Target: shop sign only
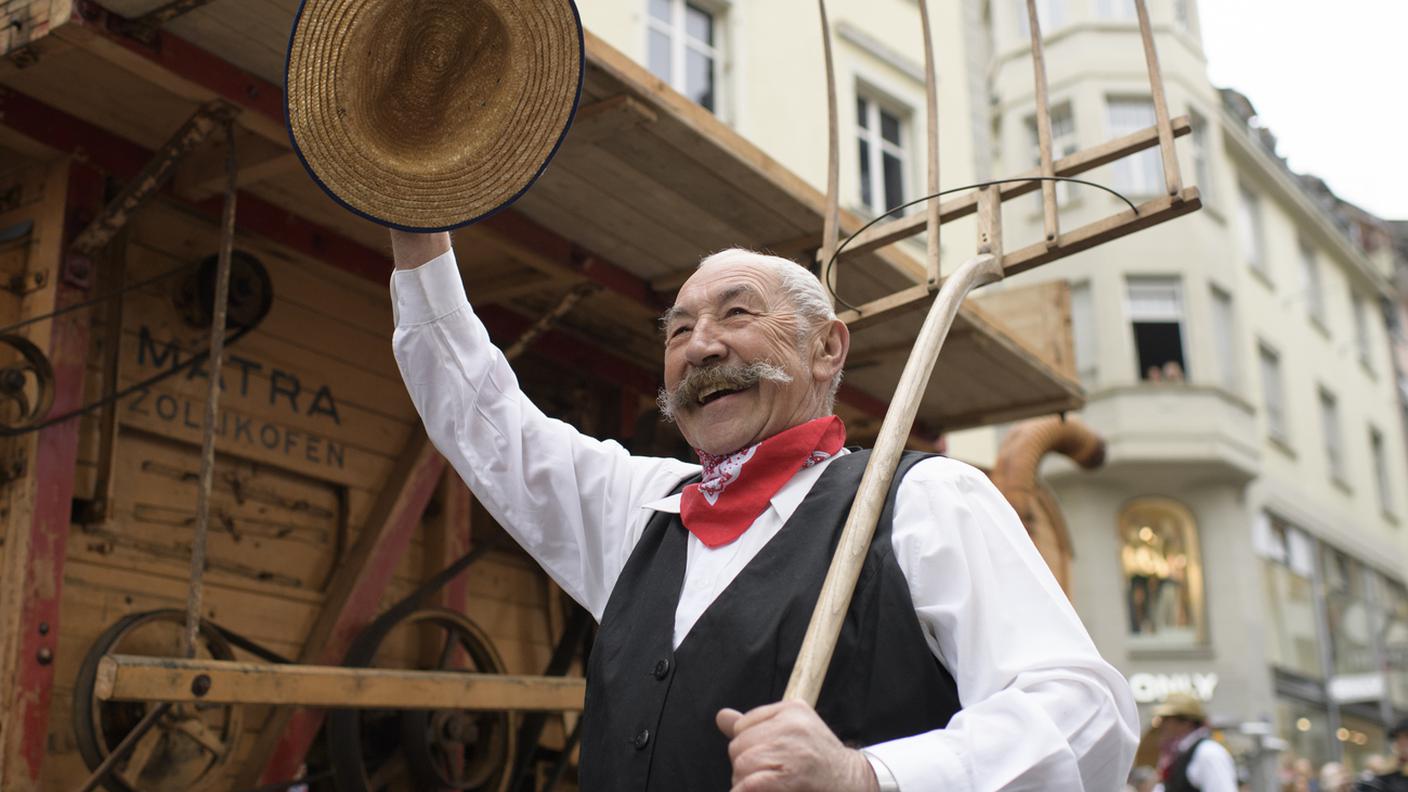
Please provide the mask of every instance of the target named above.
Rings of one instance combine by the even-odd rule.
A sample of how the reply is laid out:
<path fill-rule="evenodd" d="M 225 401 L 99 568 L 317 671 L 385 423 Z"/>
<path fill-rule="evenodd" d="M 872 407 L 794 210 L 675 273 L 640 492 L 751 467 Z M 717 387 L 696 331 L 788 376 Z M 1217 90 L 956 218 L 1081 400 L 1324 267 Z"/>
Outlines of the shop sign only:
<path fill-rule="evenodd" d="M 1177 692 L 1190 694 L 1202 701 L 1211 701 L 1219 681 L 1217 673 L 1141 673 L 1130 675 L 1129 680 L 1136 702 L 1143 704 L 1164 702 L 1171 693 Z"/>

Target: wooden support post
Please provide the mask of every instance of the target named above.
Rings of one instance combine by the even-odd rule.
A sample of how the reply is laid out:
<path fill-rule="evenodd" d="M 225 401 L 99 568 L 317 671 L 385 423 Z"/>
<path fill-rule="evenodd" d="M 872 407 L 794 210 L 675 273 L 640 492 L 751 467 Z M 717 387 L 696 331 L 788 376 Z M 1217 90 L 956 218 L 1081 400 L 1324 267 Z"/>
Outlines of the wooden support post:
<path fill-rule="evenodd" d="M 9 508 L 2 524 L 5 539 L 0 589 L 0 747 L 0 788 L 10 792 L 28 792 L 37 788 L 42 762 L 47 752 L 48 723 L 60 626 L 60 605 L 78 452 L 79 420 L 70 420 L 7 442 L 8 462 L 19 464 L 24 476 L 5 485 Z M 37 244 L 33 269 L 47 271 L 49 287 L 30 293 L 21 310 L 25 316 L 39 315 L 80 301 L 87 295 L 88 261 L 64 254 L 69 242 L 102 205 L 102 178 L 82 164 L 60 162 L 52 166 L 45 187 L 45 197 L 34 215 Z M 53 411 L 64 412 L 80 406 L 90 338 L 90 316 L 82 310 L 30 328 L 30 336 L 48 355 L 55 372 Z"/>
<path fill-rule="evenodd" d="M 1050 179 L 1055 176 L 1046 67 L 1044 60 L 1044 50 L 1036 4 L 1036 0 L 1026 0 L 1030 31 L 1036 98 L 1038 139 L 1041 175 L 1045 177 L 1041 184 L 1043 203 L 1043 216 L 1045 239 L 1048 245 L 1056 245 L 1059 235 L 1059 230 L 1055 189 L 1057 184 Z"/>
<path fill-rule="evenodd" d="M 187 660 L 144 656 L 110 655 L 99 661 L 94 694 L 100 700 L 257 705 L 292 705 L 304 707 L 338 707 L 388 709 L 449 709 L 543 711 L 582 710 L 585 679 L 554 676 L 533 676 L 312 665 L 287 665 L 199 659 Z M 200 685 L 194 684 L 198 677 L 206 677 Z"/>
<path fill-rule="evenodd" d="M 1167 192 L 1169 196 L 1176 197 L 1181 193 L 1182 187 L 1180 170 L 1173 141 L 1173 134 L 1161 70 L 1154 41 L 1146 0 L 1134 0 L 1140 28 L 1150 85 L 1151 96 L 1155 111 L 1158 136 Z"/>
<path fill-rule="evenodd" d="M 919 0 L 922 33 L 924 37 L 924 64 L 926 96 L 927 160 L 927 194 L 933 196 L 925 203 L 926 231 L 926 285 L 931 289 L 937 289 L 941 278 L 940 263 L 940 236 L 941 232 L 940 203 L 937 195 L 940 191 L 939 128 L 936 67 L 928 8 L 928 0 Z"/>
<path fill-rule="evenodd" d="M 837 292 L 832 259 L 838 242 L 839 210 L 839 176 L 838 101 L 831 41 L 831 35 L 825 0 L 817 0 L 819 6 L 825 70 L 827 98 L 828 149 L 827 166 L 827 184 L 823 217 L 823 232 L 818 258 L 827 269 L 820 273 L 823 281 L 830 286 L 832 293 Z"/>
<path fill-rule="evenodd" d="M 472 517 L 473 495 L 455 472 L 447 467 L 440 482 L 438 496 L 440 510 L 435 519 L 429 522 L 424 542 L 425 549 L 422 567 L 422 579 L 429 579 L 469 551 L 472 541 Z M 445 585 L 436 597 L 438 605 L 463 613 L 468 605 L 468 591 L 465 575 L 460 575 Z"/>
<path fill-rule="evenodd" d="M 447 465 L 430 443 L 421 426 L 415 426 L 367 520 L 329 586 L 324 604 L 297 660 L 303 664 L 333 665 L 339 663 L 354 638 L 375 617 L 380 599 L 420 523 L 422 515 Z M 293 711 L 288 707 L 274 708 L 237 779 L 237 789 L 294 777 L 323 720 L 323 713 L 316 710 Z"/>

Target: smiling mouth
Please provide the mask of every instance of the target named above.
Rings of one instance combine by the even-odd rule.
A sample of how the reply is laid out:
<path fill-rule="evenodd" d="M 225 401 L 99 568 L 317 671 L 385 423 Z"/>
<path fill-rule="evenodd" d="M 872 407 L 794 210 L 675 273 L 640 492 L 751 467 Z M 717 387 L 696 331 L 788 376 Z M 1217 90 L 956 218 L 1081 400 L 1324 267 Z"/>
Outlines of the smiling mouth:
<path fill-rule="evenodd" d="M 700 395 L 698 400 L 699 405 L 703 406 L 729 395 L 741 392 L 749 388 L 739 388 L 724 386 L 720 386 L 704 390 Z"/>

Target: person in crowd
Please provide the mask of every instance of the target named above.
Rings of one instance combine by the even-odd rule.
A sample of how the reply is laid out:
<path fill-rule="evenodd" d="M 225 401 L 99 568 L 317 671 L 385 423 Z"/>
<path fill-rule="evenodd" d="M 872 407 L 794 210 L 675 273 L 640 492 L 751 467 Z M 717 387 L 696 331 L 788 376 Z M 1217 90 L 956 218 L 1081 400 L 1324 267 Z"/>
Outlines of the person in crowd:
<path fill-rule="evenodd" d="M 1229 751 L 1212 737 L 1203 703 L 1193 695 L 1174 691 L 1154 712 L 1161 747 L 1160 770 L 1162 781 L 1160 792 L 1237 792 L 1239 788 L 1236 765 Z"/>
<path fill-rule="evenodd" d="M 1388 735 L 1392 750 L 1398 766 L 1390 771 L 1377 775 L 1372 778 L 1361 782 L 1354 788 L 1355 792 L 1408 792 L 1408 718 L 1404 718 L 1396 723 Z"/>

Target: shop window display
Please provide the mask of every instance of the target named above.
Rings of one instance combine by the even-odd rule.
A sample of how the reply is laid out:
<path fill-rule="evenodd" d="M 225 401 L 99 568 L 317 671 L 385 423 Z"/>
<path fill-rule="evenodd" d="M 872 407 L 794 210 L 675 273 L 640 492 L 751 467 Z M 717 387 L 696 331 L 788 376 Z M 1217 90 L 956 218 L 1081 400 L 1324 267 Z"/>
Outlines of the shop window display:
<path fill-rule="evenodd" d="M 1325 591 L 1326 613 L 1333 651 L 1335 674 L 1348 675 L 1375 672 L 1376 664 L 1371 630 L 1367 586 L 1368 572 L 1360 562 L 1333 548 L 1324 547 L 1321 557 Z"/>
<path fill-rule="evenodd" d="M 1390 699 L 1394 706 L 1408 711 L 1408 589 L 1403 584 L 1387 579 L 1381 579 L 1380 595 L 1381 611 L 1381 632 L 1388 669 L 1388 686 Z"/>
<path fill-rule="evenodd" d="M 1194 644 L 1203 641 L 1202 616 L 1203 596 L 1201 567 L 1196 523 L 1191 512 L 1183 505 L 1168 499 L 1151 497 L 1134 500 L 1123 509 L 1119 518 L 1122 570 L 1125 575 L 1129 631 L 1138 641 L 1162 644 Z"/>

